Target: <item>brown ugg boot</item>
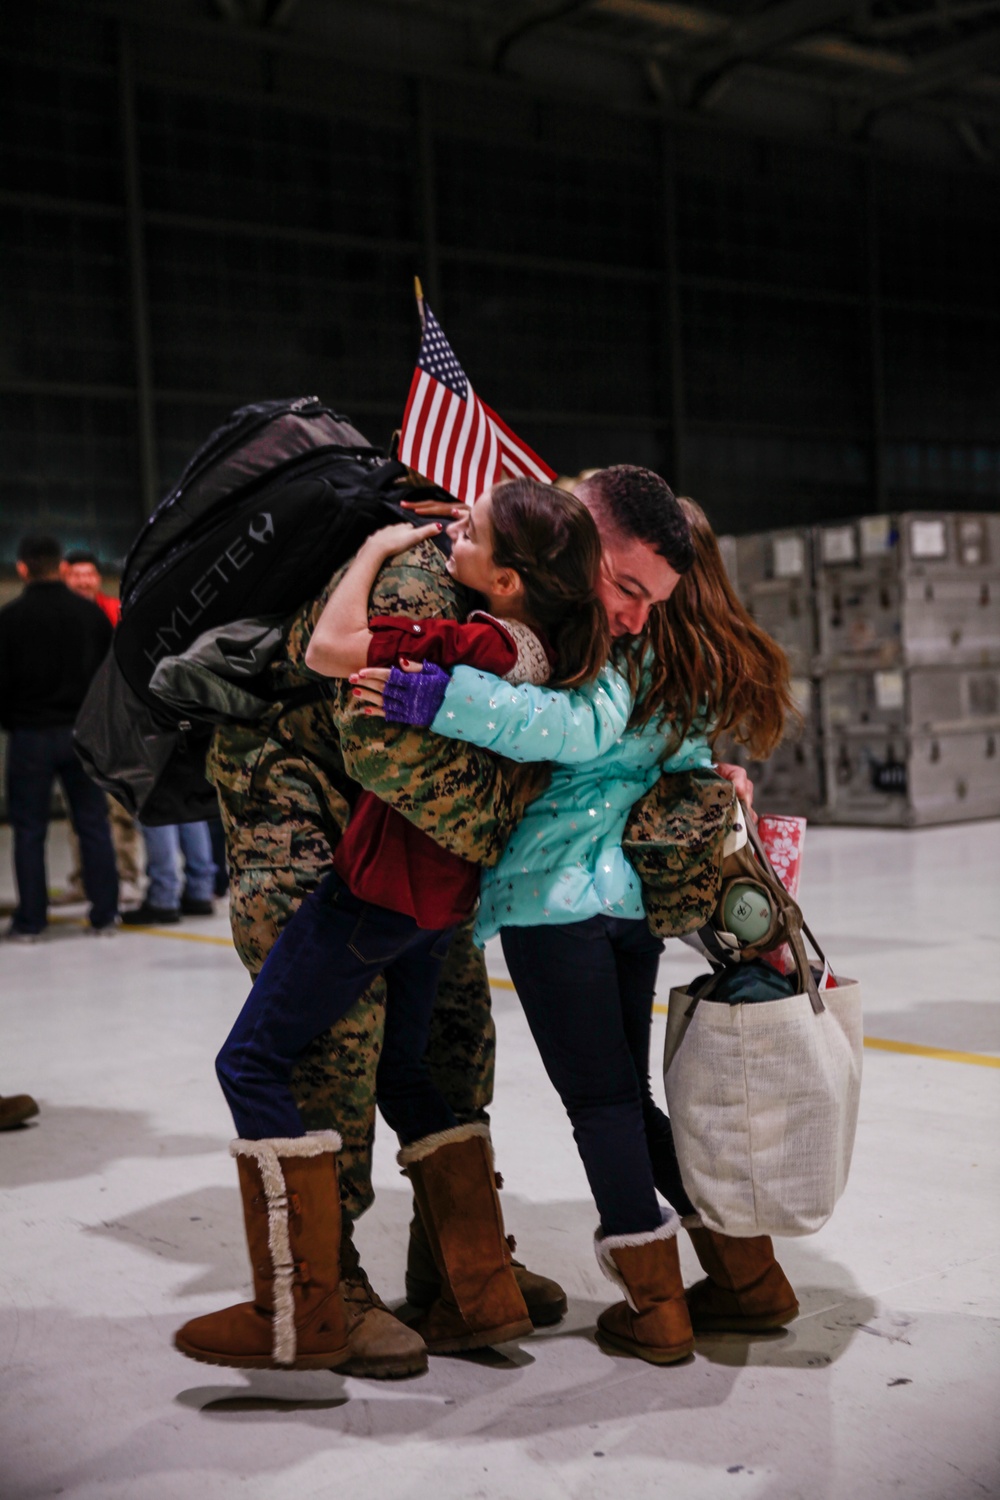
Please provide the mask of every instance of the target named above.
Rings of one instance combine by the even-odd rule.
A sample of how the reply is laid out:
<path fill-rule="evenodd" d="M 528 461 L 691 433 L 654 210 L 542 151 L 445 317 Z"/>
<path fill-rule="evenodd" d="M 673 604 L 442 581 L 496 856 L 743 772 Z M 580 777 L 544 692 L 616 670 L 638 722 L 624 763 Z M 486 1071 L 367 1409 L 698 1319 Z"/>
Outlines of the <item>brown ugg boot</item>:
<path fill-rule="evenodd" d="M 398 1162 L 412 1182 L 419 1212 L 426 1229 L 440 1284 L 440 1295 L 413 1324 L 431 1352 L 444 1353 L 473 1349 L 530 1335 L 532 1324 L 510 1263 L 494 1176 L 488 1126 L 474 1122 L 426 1137 L 400 1150 Z"/>
<path fill-rule="evenodd" d="M 766 1332 L 785 1326 L 797 1316 L 799 1310 L 794 1291 L 774 1257 L 772 1241 L 768 1236 L 737 1238 L 704 1228 L 690 1228 L 688 1232 L 707 1277 L 688 1290 L 686 1297 L 695 1333 L 728 1332 Z"/>
<path fill-rule="evenodd" d="M 427 1347 L 419 1334 L 396 1318 L 386 1307 L 372 1287 L 362 1265 L 350 1231 L 343 1233 L 341 1248 L 341 1289 L 348 1320 L 349 1359 L 340 1368 L 342 1374 L 379 1379 L 396 1379 L 425 1373 L 427 1369 Z"/>
<path fill-rule="evenodd" d="M 327 1131 L 288 1139 L 235 1140 L 229 1148 L 237 1163 L 254 1284 L 254 1300 L 194 1319 L 178 1331 L 173 1342 L 181 1353 L 206 1363 L 244 1368 L 307 1369 L 338 1368 L 350 1358 L 348 1323 L 340 1288 L 341 1215 L 335 1155 L 342 1143 L 336 1132 Z"/>
<path fill-rule="evenodd" d="M 554 1280 L 532 1271 L 513 1257 L 516 1244 L 512 1235 L 507 1235 L 508 1259 L 525 1302 L 532 1324 L 536 1328 L 554 1325 L 566 1315 L 568 1305 L 565 1290 Z M 441 1294 L 441 1282 L 423 1223 L 415 1203 L 411 1221 L 405 1278 L 406 1300 L 412 1307 L 427 1309 Z M 503 1184 L 498 1173 L 495 1180 L 499 1189 Z"/>
<path fill-rule="evenodd" d="M 32 1096 L 20 1095 L 18 1096 L 0 1096 L 0 1130 L 13 1129 L 39 1114 L 39 1108 Z"/>
<path fill-rule="evenodd" d="M 658 1365 L 679 1362 L 694 1351 L 694 1337 L 685 1301 L 676 1240 L 680 1220 L 670 1211 L 659 1229 L 632 1235 L 606 1236 L 599 1229 L 594 1242 L 598 1262 L 605 1275 L 625 1292 L 625 1300 L 605 1310 L 597 1320 L 597 1340 L 607 1352 L 626 1352 Z"/>

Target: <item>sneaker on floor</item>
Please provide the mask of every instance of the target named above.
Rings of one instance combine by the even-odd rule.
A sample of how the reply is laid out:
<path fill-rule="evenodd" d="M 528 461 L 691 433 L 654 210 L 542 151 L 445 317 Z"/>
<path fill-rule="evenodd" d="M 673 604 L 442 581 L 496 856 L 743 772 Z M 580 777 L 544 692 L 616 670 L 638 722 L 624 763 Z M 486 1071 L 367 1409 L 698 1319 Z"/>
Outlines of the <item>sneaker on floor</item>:
<path fill-rule="evenodd" d="M 144 901 L 138 908 L 123 913 L 122 921 L 125 925 L 136 926 L 169 925 L 180 923 L 180 911 L 176 908 L 163 908 L 152 905 Z"/>
<path fill-rule="evenodd" d="M 0 1096 L 0 1130 L 12 1129 L 39 1114 L 39 1107 L 31 1096 L 21 1095 L 19 1096 Z"/>
<path fill-rule="evenodd" d="M 11 924 L 2 935 L 6 941 L 24 944 L 31 944 L 40 942 L 43 936 L 42 932 L 35 932 L 18 928 Z"/>
<path fill-rule="evenodd" d="M 138 884 L 128 881 L 120 882 L 119 893 L 119 905 L 123 908 L 141 905 L 143 898 L 143 893 L 141 888 Z"/>
<path fill-rule="evenodd" d="M 121 922 L 121 917 L 117 916 L 111 921 L 98 927 L 92 925 L 88 927 L 89 935 L 96 938 L 104 938 L 115 937 Z"/>
<path fill-rule="evenodd" d="M 198 899 L 183 895 L 181 899 L 180 910 L 183 915 L 190 916 L 210 916 L 214 914 L 214 902 L 209 899 Z"/>
<path fill-rule="evenodd" d="M 86 902 L 86 896 L 82 889 L 69 885 L 62 889 L 48 892 L 48 905 L 57 907 L 80 904 Z"/>

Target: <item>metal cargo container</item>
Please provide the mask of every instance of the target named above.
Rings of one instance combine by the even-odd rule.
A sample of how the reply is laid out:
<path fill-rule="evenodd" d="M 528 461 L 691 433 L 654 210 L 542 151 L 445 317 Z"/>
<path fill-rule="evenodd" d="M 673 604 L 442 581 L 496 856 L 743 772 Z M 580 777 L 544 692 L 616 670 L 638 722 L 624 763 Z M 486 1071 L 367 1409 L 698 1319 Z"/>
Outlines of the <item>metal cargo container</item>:
<path fill-rule="evenodd" d="M 824 732 L 876 724 L 894 732 L 973 728 L 1000 729 L 1000 667 L 986 668 L 935 666 L 826 673 L 821 684 L 821 720 Z"/>
<path fill-rule="evenodd" d="M 818 583 L 845 570 L 888 571 L 895 576 L 927 578 L 953 572 L 964 576 L 994 576 L 1000 572 L 1000 514 L 941 511 L 925 511 L 876 515 L 814 528 L 814 572 Z"/>
<path fill-rule="evenodd" d="M 826 820 L 837 823 L 888 826 L 917 826 L 1000 816 L 1000 761 L 997 748 L 1000 736 L 996 730 L 971 729 L 926 733 L 893 733 L 877 726 L 833 731 L 825 737 Z"/>
<path fill-rule="evenodd" d="M 973 665 L 1000 663 L 1000 516 L 929 512 L 863 518 L 859 521 L 816 528 L 815 544 L 816 598 L 819 661 L 824 668 L 885 667 L 942 662 Z"/>
<path fill-rule="evenodd" d="M 753 533 L 735 538 L 739 588 L 744 592 L 754 584 L 779 580 L 808 587 L 812 581 L 812 535 L 808 528 Z"/>
<path fill-rule="evenodd" d="M 789 725 L 787 736 L 767 761 L 752 760 L 744 748 L 731 743 L 717 747 L 718 759 L 743 764 L 754 783 L 754 806 L 759 811 L 814 817 L 821 809 L 824 799 L 824 781 L 822 759 L 822 741 L 818 731 L 818 707 L 815 683 L 806 678 L 792 678 L 792 692 L 803 721 Z"/>
<path fill-rule="evenodd" d="M 817 644 L 815 610 L 813 596 L 810 534 L 806 530 L 760 533 L 736 539 L 738 587 L 742 598 L 752 616 L 785 650 L 793 673 L 808 674 L 811 670 Z"/>
<path fill-rule="evenodd" d="M 818 735 L 805 731 L 801 736 L 784 741 L 766 762 L 751 761 L 743 752 L 739 757 L 739 763 L 744 765 L 754 784 L 754 807 L 758 812 L 814 817 L 821 812 L 824 802 L 823 743 Z"/>
<path fill-rule="evenodd" d="M 815 606 L 811 589 L 776 581 L 755 584 L 744 594 L 744 601 L 754 620 L 785 650 L 792 673 L 806 674 L 812 671 L 817 643 Z"/>
<path fill-rule="evenodd" d="M 975 579 L 950 576 L 931 579 L 890 579 L 853 575 L 822 583 L 816 594 L 819 663 L 828 671 L 862 667 L 886 667 L 947 662 L 971 665 L 1000 664 L 1000 573 L 994 578 Z"/>
<path fill-rule="evenodd" d="M 724 534 L 717 537 L 718 544 L 723 563 L 730 581 L 734 588 L 739 592 L 738 569 L 738 542 L 735 536 L 728 534 Z"/>

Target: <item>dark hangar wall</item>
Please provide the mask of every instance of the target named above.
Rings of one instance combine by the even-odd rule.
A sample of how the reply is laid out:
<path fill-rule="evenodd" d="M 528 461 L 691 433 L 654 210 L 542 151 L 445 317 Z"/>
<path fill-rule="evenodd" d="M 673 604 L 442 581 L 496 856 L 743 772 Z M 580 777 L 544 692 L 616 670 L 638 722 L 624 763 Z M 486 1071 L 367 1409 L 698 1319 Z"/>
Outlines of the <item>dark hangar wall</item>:
<path fill-rule="evenodd" d="M 385 441 L 401 414 L 418 339 L 411 286 L 416 270 L 476 388 L 562 472 L 619 460 L 649 463 L 706 504 L 719 529 L 748 530 L 883 509 L 1000 506 L 1000 199 L 995 171 L 945 171 L 852 148 L 768 139 L 537 94 L 492 79 L 409 77 L 231 28 L 124 21 L 97 7 L 41 3 L 7 9 L 0 38 L 0 277 L 6 309 L 0 331 L 0 557 L 9 563 L 18 534 L 39 525 L 120 558 L 146 509 L 176 474 L 191 449 L 230 407 L 250 398 L 314 392 L 351 414 L 375 441 Z"/>

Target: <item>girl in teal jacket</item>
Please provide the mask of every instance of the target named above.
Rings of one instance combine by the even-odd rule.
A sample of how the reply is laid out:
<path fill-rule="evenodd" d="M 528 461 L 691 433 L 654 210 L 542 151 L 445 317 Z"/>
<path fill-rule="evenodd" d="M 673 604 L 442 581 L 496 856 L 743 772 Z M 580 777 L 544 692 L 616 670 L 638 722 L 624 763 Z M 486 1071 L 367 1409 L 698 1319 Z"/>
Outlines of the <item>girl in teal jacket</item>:
<path fill-rule="evenodd" d="M 473 668 L 457 666 L 430 727 L 520 762 L 547 761 L 552 767 L 548 786 L 528 807 L 496 868 L 483 871 L 476 937 L 480 944 L 499 931 L 505 959 L 545 1067 L 567 1110 L 600 1216 L 595 1243 L 601 1268 L 626 1291 L 626 1301 L 602 1314 L 598 1327 L 601 1342 L 660 1364 L 683 1358 L 693 1346 L 674 1240 L 682 1215 L 691 1212 L 676 1166 L 668 1120 L 652 1100 L 648 1078 L 651 1013 L 662 943 L 646 923 L 640 881 L 620 848 L 629 811 L 662 774 L 712 765 L 712 742 L 724 731 L 745 741 L 756 756 L 769 754 L 779 739 L 791 704 L 787 663 L 780 649 L 756 627 L 731 591 L 711 528 L 697 506 L 683 501 L 692 527 L 696 561 L 666 604 L 655 606 L 646 629 L 586 688 L 556 691 L 509 683 Z"/>

